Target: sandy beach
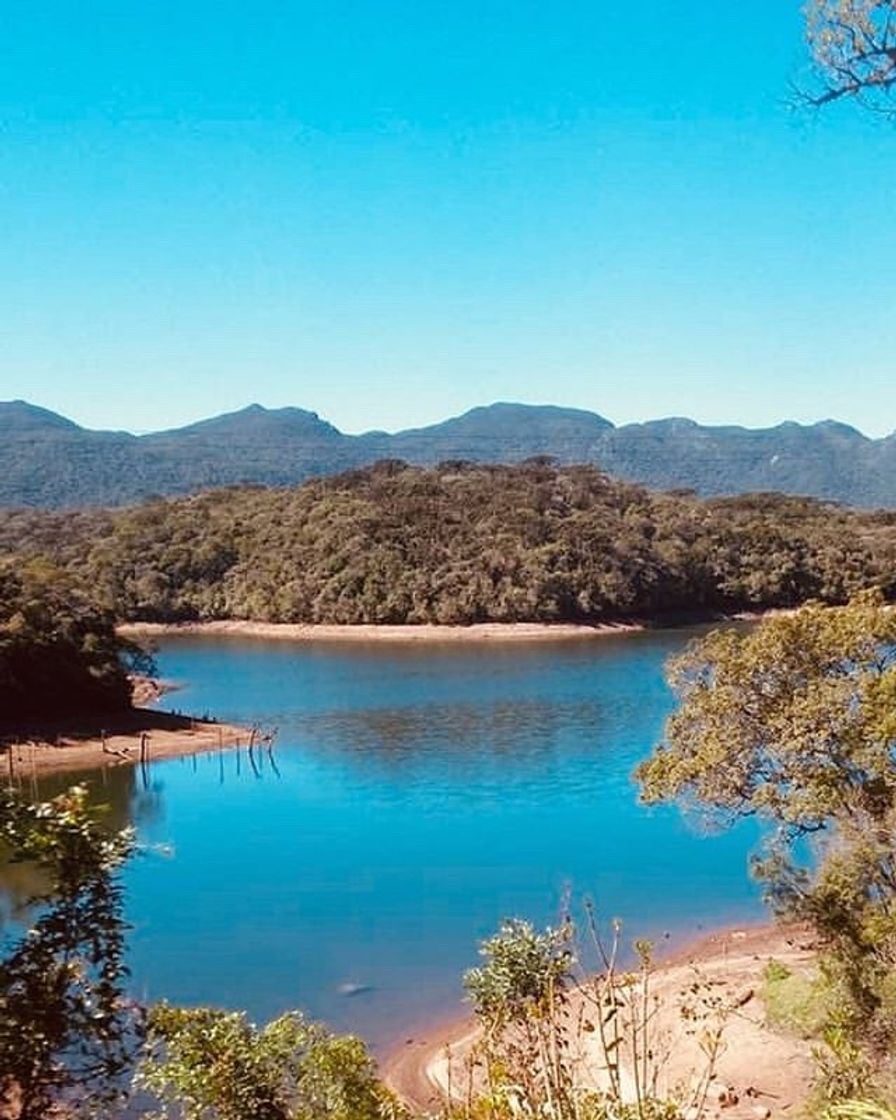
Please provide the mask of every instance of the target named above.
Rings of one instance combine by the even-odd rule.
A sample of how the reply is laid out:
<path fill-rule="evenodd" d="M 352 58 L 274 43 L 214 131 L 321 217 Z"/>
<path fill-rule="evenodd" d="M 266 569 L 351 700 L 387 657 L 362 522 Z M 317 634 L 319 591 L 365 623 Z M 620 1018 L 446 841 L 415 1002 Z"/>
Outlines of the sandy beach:
<path fill-rule="evenodd" d="M 166 624 L 158 623 L 128 623 L 118 626 L 121 636 L 137 639 L 179 634 L 192 635 L 224 636 L 305 642 L 321 641 L 352 642 L 498 642 L 545 641 L 574 639 L 585 640 L 641 631 L 647 627 L 641 622 L 624 622 L 590 625 L 567 623 L 485 623 L 466 625 L 392 625 L 370 624 L 344 625 L 272 623 L 242 620 Z"/>
<path fill-rule="evenodd" d="M 770 958 L 780 962 L 795 972 L 811 970 L 814 955 L 803 930 L 791 927 L 757 926 L 723 931 L 701 940 L 658 964 L 650 990 L 658 997 L 660 1010 L 654 1028 L 663 1041 L 664 1054 L 658 1086 L 661 1093 L 673 1093 L 678 1086 L 688 1084 L 703 1065 L 698 1039 L 687 1031 L 681 1010 L 686 993 L 698 975 L 731 1010 L 724 1029 L 724 1047 L 713 1084 L 714 1091 L 728 1091 L 737 1103 L 725 1108 L 724 1115 L 732 1120 L 756 1120 L 761 1110 L 767 1109 L 771 1117 L 792 1115 L 809 1094 L 814 1069 L 810 1043 L 775 1030 L 766 1023 L 761 996 L 764 969 Z M 425 1036 L 407 1040 L 384 1064 L 384 1077 L 395 1092 L 413 1108 L 428 1110 L 443 1104 L 451 1087 L 457 1093 L 470 1083 L 465 1063 L 479 1037 L 475 1022 L 470 1018 L 438 1026 Z M 600 1057 L 595 1037 L 586 1035 L 581 1060 L 583 1086 L 603 1087 Z M 577 991 L 572 998 L 573 1017 L 585 998 Z M 704 1115 L 715 1115 L 718 1104 Z"/>

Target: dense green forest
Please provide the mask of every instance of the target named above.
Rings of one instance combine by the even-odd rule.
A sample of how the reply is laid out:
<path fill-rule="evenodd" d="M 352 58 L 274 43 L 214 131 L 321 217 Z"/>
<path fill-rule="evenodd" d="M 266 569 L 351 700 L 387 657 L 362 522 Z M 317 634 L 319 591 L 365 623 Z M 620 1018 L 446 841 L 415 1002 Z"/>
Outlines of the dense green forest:
<path fill-rule="evenodd" d="M 858 512 L 813 500 L 766 494 L 703 501 L 687 493 L 660 493 L 610 479 L 592 466 L 562 467 L 541 458 L 516 466 L 485 466 L 453 461 L 427 470 L 394 461 L 285 489 L 238 488 L 149 503 L 123 510 L 7 513 L 0 524 L 0 555 L 52 562 L 119 619 L 167 621 L 239 618 L 311 623 L 470 623 L 483 621 L 566 620 L 593 622 L 629 616 L 656 617 L 675 612 L 706 612 L 790 606 L 811 598 L 840 603 L 865 586 L 881 586 L 890 598 L 896 591 L 896 512 Z"/>
<path fill-rule="evenodd" d="M 113 615 L 98 606 L 74 582 L 71 576 L 37 560 L 23 564 L 0 563 L 0 722 L 38 716 L 42 718 L 124 710 L 131 705 L 131 688 L 127 673 L 127 663 L 144 663 L 138 651 L 116 636 Z"/>

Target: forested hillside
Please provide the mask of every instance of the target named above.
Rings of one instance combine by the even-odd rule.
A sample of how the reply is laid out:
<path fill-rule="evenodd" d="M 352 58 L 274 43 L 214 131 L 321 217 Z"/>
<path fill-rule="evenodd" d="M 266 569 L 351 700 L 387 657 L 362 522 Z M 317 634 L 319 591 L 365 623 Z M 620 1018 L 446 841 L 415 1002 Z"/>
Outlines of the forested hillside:
<path fill-rule="evenodd" d="M 340 623 L 468 623 L 480 621 L 561 620 L 597 621 L 631 615 L 652 617 L 678 611 L 725 611 L 790 606 L 811 598 L 840 603 L 862 587 L 879 584 L 889 596 L 896 592 L 896 513 L 861 513 L 810 500 L 764 495 L 706 501 L 686 494 L 653 493 L 639 486 L 611 480 L 593 467 L 560 467 L 538 459 L 512 468 L 451 463 L 427 470 L 392 461 L 290 489 L 231 489 L 120 510 L 67 513 L 16 512 L 0 518 L 0 555 L 51 559 L 120 619 L 165 621 L 240 618 L 277 621 Z"/>
<path fill-rule="evenodd" d="M 289 485 L 394 458 L 428 467 L 449 460 L 510 464 L 546 454 L 565 465 L 590 464 L 620 478 L 657 488 L 688 488 L 706 497 L 771 490 L 839 501 L 862 507 L 896 507 L 896 435 L 874 440 L 848 426 L 828 421 L 806 426 L 788 422 L 769 429 L 703 426 L 686 419 L 664 419 L 618 427 L 599 415 L 579 409 L 500 403 L 477 408 L 439 424 L 395 433 L 344 434 L 312 412 L 296 408 L 268 410 L 257 405 L 174 430 L 135 436 L 127 432 L 91 431 L 53 413 L 20 401 L 0 402 L 0 507 L 71 508 L 83 505 L 110 506 L 234 485 Z"/>

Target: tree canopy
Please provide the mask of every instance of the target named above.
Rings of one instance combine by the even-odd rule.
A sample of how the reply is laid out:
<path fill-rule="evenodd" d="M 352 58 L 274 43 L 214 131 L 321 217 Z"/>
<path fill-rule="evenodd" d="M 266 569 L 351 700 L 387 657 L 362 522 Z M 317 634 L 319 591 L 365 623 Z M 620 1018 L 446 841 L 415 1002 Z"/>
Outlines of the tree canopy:
<path fill-rule="evenodd" d="M 136 647 L 117 636 L 112 611 L 98 605 L 88 588 L 54 563 L 38 559 L 16 563 L 0 559 L 0 720 L 9 721 L 121 710 L 130 706 L 131 694 L 128 667 L 151 669 L 150 661 Z"/>
<path fill-rule="evenodd" d="M 670 680 L 680 705 L 669 720 L 663 742 L 637 772 L 645 801 L 676 799 L 730 819 L 759 814 L 771 827 L 768 852 L 754 865 L 779 913 L 810 921 L 828 952 L 828 966 L 842 993 L 841 1005 L 852 1029 L 885 1054 L 896 1036 L 896 614 L 872 591 L 837 609 L 810 603 L 791 615 L 769 617 L 749 632 L 719 631 L 697 642 L 671 665 Z"/>
<path fill-rule="evenodd" d="M 593 467 L 562 467 L 537 459 L 512 468 L 449 462 L 428 470 L 393 462 L 288 489 L 243 488 L 139 505 L 128 510 L 8 514 L 0 523 L 0 552 L 18 563 L 38 559 L 56 566 L 117 619 L 152 621 L 236 619 L 317 623 L 455 623 L 570 620 L 596 622 L 632 615 L 651 617 L 682 611 L 732 611 L 796 605 L 811 598 L 840 603 L 867 586 L 896 587 L 896 513 L 857 512 L 814 500 L 765 495 L 703 501 L 685 493 L 659 493 L 609 478 Z"/>
<path fill-rule="evenodd" d="M 817 84 L 805 93 L 806 100 L 818 106 L 846 98 L 854 98 L 871 108 L 892 114 L 896 112 L 893 91 L 896 86 L 896 0 L 811 0 L 807 7 L 807 33 L 817 78 Z"/>

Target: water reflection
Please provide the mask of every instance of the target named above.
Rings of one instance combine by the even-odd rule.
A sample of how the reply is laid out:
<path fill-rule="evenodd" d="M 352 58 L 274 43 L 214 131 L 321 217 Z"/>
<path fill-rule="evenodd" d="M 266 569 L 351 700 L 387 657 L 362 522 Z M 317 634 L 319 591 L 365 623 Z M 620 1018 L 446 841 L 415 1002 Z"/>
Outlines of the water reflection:
<path fill-rule="evenodd" d="M 112 830 L 119 830 L 130 825 L 139 826 L 161 819 L 163 812 L 159 785 L 150 780 L 148 771 L 144 785 L 139 766 L 123 764 L 75 773 L 49 774 L 38 779 L 36 789 L 40 800 L 48 800 L 60 794 L 76 783 L 88 786 L 91 804 L 101 811 L 103 822 Z"/>
<path fill-rule="evenodd" d="M 135 768 L 130 765 L 93 772 L 44 776 L 28 783 L 27 793 L 38 800 L 48 800 L 60 794 L 77 782 L 87 783 L 93 805 L 100 809 L 105 823 L 112 832 L 157 817 L 160 811 L 160 799 L 156 790 L 139 790 Z M 9 923 L 20 923 L 27 917 L 29 905 L 34 898 L 44 893 L 49 884 L 46 874 L 32 863 L 11 860 L 0 846 L 0 931 Z"/>
<path fill-rule="evenodd" d="M 434 704 L 359 710 L 327 710 L 296 717 L 290 726 L 313 750 L 363 757 L 364 761 L 385 766 L 425 763 L 429 752 L 438 752 L 440 766 L 468 767 L 472 756 L 481 762 L 484 754 L 496 755 L 501 760 L 510 755 L 516 765 L 538 766 L 553 750 L 561 733 L 587 728 L 599 740 L 602 720 L 600 704 L 585 699 L 549 704 L 525 698 L 510 702 Z"/>
<path fill-rule="evenodd" d="M 630 771 L 657 738 L 671 701 L 662 674 L 663 660 L 691 635 L 681 632 L 572 645 L 526 647 L 342 648 L 195 639 L 164 642 L 159 654 L 162 673 L 185 684 L 178 700 L 185 709 L 214 711 L 223 720 L 281 727 L 275 751 L 229 751 L 88 774 L 93 798 L 107 805 L 110 825 L 136 824 L 146 851 L 126 869 L 134 983 L 141 996 L 244 1007 L 261 1020 L 295 1005 L 383 1046 L 436 1014 L 456 1009 L 461 971 L 475 961 L 475 944 L 509 914 L 552 920 L 566 885 L 597 895 L 603 913 L 624 915 L 633 934 L 661 934 L 758 913 L 756 896 L 745 874 L 746 854 L 755 837 L 749 828 L 707 841 L 688 829 L 674 809 L 645 810 L 637 804 Z M 65 776 L 40 783 L 45 797 L 72 781 Z"/>

